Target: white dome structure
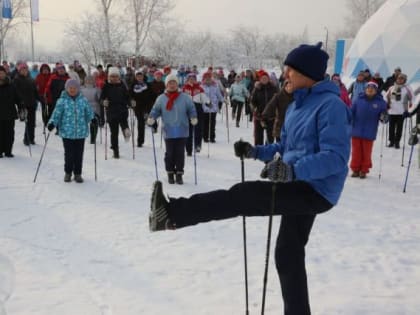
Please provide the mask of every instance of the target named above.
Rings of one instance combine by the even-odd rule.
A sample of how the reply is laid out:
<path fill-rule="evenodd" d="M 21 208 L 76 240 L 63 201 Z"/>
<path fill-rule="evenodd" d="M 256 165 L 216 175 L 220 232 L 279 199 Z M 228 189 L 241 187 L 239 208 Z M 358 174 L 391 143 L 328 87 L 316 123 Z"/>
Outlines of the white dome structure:
<path fill-rule="evenodd" d="M 420 82 L 420 0 L 388 0 L 360 29 L 349 50 L 344 60 L 343 69 L 343 76 L 351 77 L 355 77 L 360 70 L 369 69 L 371 73 L 378 72 L 385 78 L 393 73 L 396 67 L 400 67 L 403 73 L 407 74 L 409 83 Z"/>

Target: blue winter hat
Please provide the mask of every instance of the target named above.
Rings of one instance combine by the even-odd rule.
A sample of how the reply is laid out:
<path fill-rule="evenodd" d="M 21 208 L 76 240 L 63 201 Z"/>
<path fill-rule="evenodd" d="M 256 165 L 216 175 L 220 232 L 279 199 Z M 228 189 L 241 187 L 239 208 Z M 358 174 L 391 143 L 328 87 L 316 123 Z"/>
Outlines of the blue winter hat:
<path fill-rule="evenodd" d="M 291 51 L 287 56 L 283 64 L 289 66 L 298 71 L 302 74 L 316 81 L 322 81 L 324 78 L 326 72 L 329 55 L 323 50 L 321 50 L 322 42 L 320 42 L 315 45 L 311 45 L 303 44 L 296 48 Z"/>

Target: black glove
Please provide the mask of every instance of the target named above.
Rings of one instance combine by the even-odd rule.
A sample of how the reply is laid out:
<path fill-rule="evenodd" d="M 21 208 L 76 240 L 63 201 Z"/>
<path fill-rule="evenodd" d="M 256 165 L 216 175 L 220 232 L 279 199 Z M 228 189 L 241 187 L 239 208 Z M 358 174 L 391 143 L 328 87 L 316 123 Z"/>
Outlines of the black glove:
<path fill-rule="evenodd" d="M 91 125 L 95 127 L 99 126 L 98 125 L 98 121 L 96 117 L 94 117 L 91 121 Z"/>
<path fill-rule="evenodd" d="M 47 129 L 51 132 L 55 127 L 53 123 L 51 123 L 47 125 Z"/>
<path fill-rule="evenodd" d="M 416 145 L 418 142 L 418 137 L 417 135 L 419 132 L 420 131 L 418 127 L 414 127 L 414 129 L 413 127 L 410 133 L 410 137 L 408 141 L 408 144 L 412 146 Z"/>
<path fill-rule="evenodd" d="M 27 117 L 27 110 L 25 108 L 21 108 L 19 111 L 19 120 L 21 121 L 25 121 Z"/>
<path fill-rule="evenodd" d="M 402 116 L 403 116 L 404 119 L 410 116 L 409 112 L 408 111 L 404 111 Z"/>
<path fill-rule="evenodd" d="M 280 157 L 278 157 L 266 164 L 260 175 L 261 178 L 267 178 L 271 181 L 276 182 L 289 182 L 293 180 L 294 178 L 294 174 L 293 167 L 283 162 Z"/>
<path fill-rule="evenodd" d="M 257 152 L 256 148 L 249 143 L 241 140 L 238 141 L 234 143 L 234 148 L 235 156 L 242 158 L 256 158 Z"/>

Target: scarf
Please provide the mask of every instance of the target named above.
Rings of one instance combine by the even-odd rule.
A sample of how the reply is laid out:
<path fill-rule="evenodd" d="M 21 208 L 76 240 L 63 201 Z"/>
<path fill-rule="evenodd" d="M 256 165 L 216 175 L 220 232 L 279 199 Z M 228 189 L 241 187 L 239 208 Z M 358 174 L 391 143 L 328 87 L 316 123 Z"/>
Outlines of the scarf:
<path fill-rule="evenodd" d="M 172 109 L 175 101 L 180 94 L 178 91 L 174 91 L 176 92 L 167 92 L 164 94 L 168 97 L 168 101 L 166 105 L 166 108 L 169 112 Z"/>

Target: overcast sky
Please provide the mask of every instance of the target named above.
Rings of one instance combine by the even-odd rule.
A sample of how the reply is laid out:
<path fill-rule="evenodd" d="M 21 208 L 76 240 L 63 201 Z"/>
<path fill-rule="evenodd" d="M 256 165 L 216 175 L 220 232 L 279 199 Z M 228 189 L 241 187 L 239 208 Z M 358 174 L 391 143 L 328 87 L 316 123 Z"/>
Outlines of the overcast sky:
<path fill-rule="evenodd" d="M 343 0 L 244 0 L 175 0 L 176 6 L 173 13 L 188 25 L 188 30 L 211 30 L 218 33 L 224 33 L 238 25 L 253 26 L 270 33 L 279 32 L 288 32 L 294 34 L 301 34 L 307 24 L 310 40 L 314 42 L 325 39 L 326 27 L 331 32 L 342 27 L 342 22 L 346 12 Z M 35 39 L 36 45 L 42 45 L 50 48 L 59 47 L 62 42 L 65 20 L 76 21 L 84 11 L 91 11 L 95 9 L 95 3 L 100 0 L 40 0 L 40 22 L 35 23 Z M 30 42 L 29 32 L 27 32 L 28 40 Z"/>

